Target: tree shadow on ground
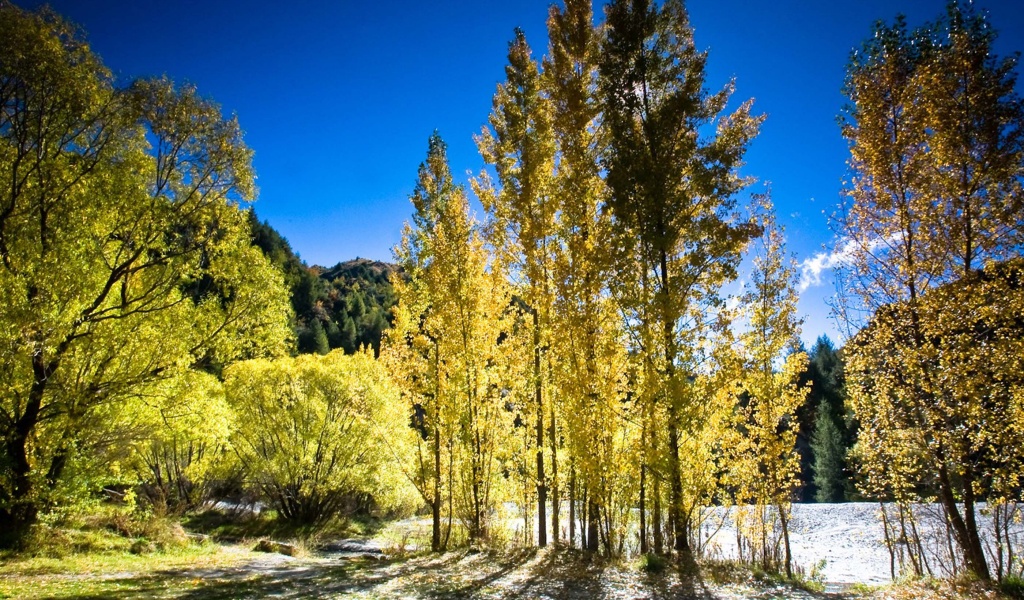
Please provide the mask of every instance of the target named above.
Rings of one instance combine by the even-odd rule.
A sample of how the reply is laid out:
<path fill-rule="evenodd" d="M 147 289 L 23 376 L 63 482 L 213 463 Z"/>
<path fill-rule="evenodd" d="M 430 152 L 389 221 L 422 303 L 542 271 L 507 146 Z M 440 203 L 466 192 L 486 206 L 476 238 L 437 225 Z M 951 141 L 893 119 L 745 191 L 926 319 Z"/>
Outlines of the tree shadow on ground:
<path fill-rule="evenodd" d="M 332 558 L 304 559 L 292 562 L 271 564 L 251 564 L 236 568 L 167 570 L 140 576 L 108 579 L 85 595 L 61 595 L 85 600 L 151 598 L 180 598 L 188 600 L 220 600 L 269 597 L 284 598 L 342 598 L 355 595 L 376 598 L 470 599 L 501 600 L 542 598 L 552 600 L 604 600 L 615 598 L 714 600 L 721 597 L 715 585 L 707 585 L 695 565 L 674 565 L 658 573 L 643 573 L 632 566 L 571 550 L 557 549 L 541 550 L 528 549 L 503 553 L 463 551 L 398 559 Z M 793 597 L 811 598 L 815 595 L 780 595 L 777 589 L 762 596 L 757 592 L 742 597 L 764 598 Z"/>
<path fill-rule="evenodd" d="M 686 575 L 682 576 L 673 568 L 660 573 L 642 573 L 629 566 L 576 551 L 565 550 L 548 554 L 531 566 L 529 576 L 518 589 L 506 598 L 528 598 L 541 597 L 556 600 L 573 600 L 639 597 L 655 600 L 668 598 L 702 600 L 716 598 L 705 587 L 698 577 Z"/>
<path fill-rule="evenodd" d="M 198 570 L 166 570 L 138 576 L 107 580 L 101 591 L 82 595 L 66 596 L 82 600 L 153 598 L 179 598 L 191 600 L 221 600 L 264 597 L 297 598 L 336 596 L 369 591 L 395 577 L 403 576 L 400 561 L 372 560 L 347 560 L 340 563 L 288 564 L 269 567 Z"/>

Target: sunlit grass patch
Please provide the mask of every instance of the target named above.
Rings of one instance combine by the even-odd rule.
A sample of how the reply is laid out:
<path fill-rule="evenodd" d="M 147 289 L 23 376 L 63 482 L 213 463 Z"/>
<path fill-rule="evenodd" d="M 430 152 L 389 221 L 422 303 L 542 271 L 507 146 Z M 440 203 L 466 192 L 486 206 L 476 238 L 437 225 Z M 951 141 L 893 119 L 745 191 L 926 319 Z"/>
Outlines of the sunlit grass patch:
<path fill-rule="evenodd" d="M 3 559 L 0 564 L 0 598 L 87 597 L 107 597 L 130 590 L 151 592 L 143 595 L 154 595 L 162 590 L 173 588 L 188 589 L 202 584 L 202 579 L 180 575 L 186 571 L 228 569 L 248 561 L 249 552 L 203 543 L 145 554 L 136 554 L 122 550 L 102 552 L 73 553 L 61 557 L 41 556 Z"/>

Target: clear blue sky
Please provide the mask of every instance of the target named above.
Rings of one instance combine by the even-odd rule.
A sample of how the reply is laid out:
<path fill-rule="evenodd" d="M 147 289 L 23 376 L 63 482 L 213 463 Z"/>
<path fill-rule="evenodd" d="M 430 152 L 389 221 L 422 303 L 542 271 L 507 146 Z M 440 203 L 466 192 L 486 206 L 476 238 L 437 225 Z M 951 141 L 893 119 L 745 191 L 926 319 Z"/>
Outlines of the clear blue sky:
<path fill-rule="evenodd" d="M 260 191 L 256 213 L 280 231 L 308 264 L 330 265 L 356 256 L 387 260 L 412 209 L 408 199 L 431 132 L 436 128 L 447 141 L 453 171 L 460 175 L 483 167 L 471 138 L 486 122 L 496 84 L 503 79 L 507 45 L 515 26 L 522 26 L 538 58 L 547 47 L 545 23 L 550 0 L 445 0 L 411 2 L 219 0 L 50 0 L 52 8 L 84 27 L 93 48 L 123 83 L 139 76 L 162 75 L 196 84 L 201 93 L 219 102 L 226 113 L 236 113 L 254 151 Z M 755 97 L 755 108 L 769 117 L 750 149 L 744 173 L 771 182 L 780 222 L 786 227 L 790 250 L 801 261 L 811 259 L 833 240 L 826 221 L 839 199 L 848 151 L 835 120 L 844 101 L 840 89 L 849 52 L 871 34 L 872 22 L 904 13 L 912 26 L 941 16 L 945 0 L 688 0 L 697 46 L 710 50 L 708 83 L 716 88 L 735 77 L 737 100 Z M 1001 35 L 996 46 L 1000 56 L 1024 49 L 1024 9 L 1019 0 L 977 0 Z M 822 331 L 836 337 L 825 300 L 834 292 L 826 272 L 818 285 L 807 287 L 799 307 L 807 317 L 803 337 L 810 344 Z M 38 7 L 36 0 L 14 0 L 21 7 Z"/>

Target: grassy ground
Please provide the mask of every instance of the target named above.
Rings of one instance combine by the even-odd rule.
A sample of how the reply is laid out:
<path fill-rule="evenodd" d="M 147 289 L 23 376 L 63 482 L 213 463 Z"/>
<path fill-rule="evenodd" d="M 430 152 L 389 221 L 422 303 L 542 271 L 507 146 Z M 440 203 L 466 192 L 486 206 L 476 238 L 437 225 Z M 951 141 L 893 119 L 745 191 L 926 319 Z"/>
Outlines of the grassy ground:
<path fill-rule="evenodd" d="M 125 551 L 75 553 L 60 557 L 45 556 L 2 559 L 0 563 L 0 598 L 115 598 L 146 597 L 150 595 L 147 590 L 155 590 L 157 585 L 169 594 L 157 593 L 153 597 L 181 597 L 183 592 L 201 586 L 203 582 L 185 577 L 175 577 L 174 573 L 212 571 L 236 568 L 250 561 L 249 554 L 214 544 L 195 544 L 187 547 L 141 555 Z"/>

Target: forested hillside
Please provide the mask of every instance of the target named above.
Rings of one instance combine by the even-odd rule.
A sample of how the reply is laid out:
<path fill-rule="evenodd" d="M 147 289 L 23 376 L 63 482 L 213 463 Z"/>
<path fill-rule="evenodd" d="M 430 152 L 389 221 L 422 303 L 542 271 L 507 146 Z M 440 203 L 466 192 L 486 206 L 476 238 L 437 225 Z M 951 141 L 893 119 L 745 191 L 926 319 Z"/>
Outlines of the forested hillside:
<path fill-rule="evenodd" d="M 294 318 L 292 325 L 295 335 L 295 352 L 325 354 L 331 350 L 341 348 L 348 355 L 365 346 L 379 354 L 381 333 L 392 324 L 391 308 L 397 303 L 390 278 L 398 269 L 397 265 L 361 258 L 340 262 L 333 267 L 307 266 L 293 251 L 288 241 L 268 223 L 259 221 L 254 210 L 248 212 L 254 242 L 268 259 L 284 273 L 286 285 L 289 289 Z"/>

